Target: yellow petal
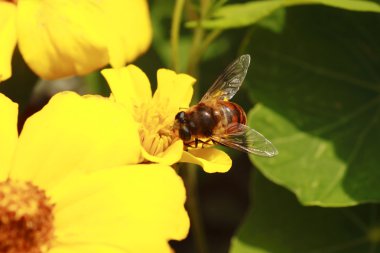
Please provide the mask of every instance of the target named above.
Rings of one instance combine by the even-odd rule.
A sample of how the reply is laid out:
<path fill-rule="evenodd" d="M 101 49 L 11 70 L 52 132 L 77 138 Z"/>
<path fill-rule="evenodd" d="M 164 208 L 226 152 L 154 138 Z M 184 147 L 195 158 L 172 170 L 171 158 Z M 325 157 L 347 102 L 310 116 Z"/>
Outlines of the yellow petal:
<path fill-rule="evenodd" d="M 213 148 L 206 148 L 202 149 L 194 149 L 187 152 L 183 152 L 183 155 L 180 162 L 194 163 L 199 165 L 203 168 L 205 172 L 212 173 L 219 172 L 223 173 L 228 171 L 232 167 L 232 162 L 229 156 L 224 152 L 220 150 Z"/>
<path fill-rule="evenodd" d="M 11 62 L 13 53 L 16 43 L 17 39 L 16 32 L 16 5 L 6 1 L 0 1 L 0 61 L 0 82 L 8 79 L 11 75 Z"/>
<path fill-rule="evenodd" d="M 192 77 L 188 75 L 184 74 L 177 74 L 173 71 L 166 69 L 159 69 L 157 73 L 157 78 L 158 86 L 153 98 L 154 103 L 165 109 L 168 113 L 168 115 L 175 115 L 179 110 L 181 108 L 188 108 L 193 94 L 193 87 L 192 87 L 196 80 Z"/>
<path fill-rule="evenodd" d="M 152 40 L 152 32 L 147 1 L 143 0 L 128 1 L 122 0 L 115 1 L 104 1 L 104 5 L 107 10 L 108 17 L 107 20 L 109 24 L 108 26 L 109 36 L 108 34 L 110 64 L 114 67 L 119 67 L 124 66 L 126 62 L 131 62 L 139 55 L 147 50 Z"/>
<path fill-rule="evenodd" d="M 179 162 L 182 156 L 183 150 L 183 144 L 182 140 L 178 140 L 172 144 L 163 152 L 155 156 L 150 154 L 142 147 L 142 154 L 145 159 L 151 162 L 163 164 L 168 165 L 172 165 L 175 163 Z"/>
<path fill-rule="evenodd" d="M 49 249 L 48 253 L 106 253 L 125 253 L 125 251 L 121 249 L 118 249 L 108 245 L 99 245 L 95 243 L 82 244 L 81 242 L 81 244 L 73 245 L 55 245 L 51 248 Z"/>
<path fill-rule="evenodd" d="M 128 66 L 123 68 L 105 69 L 101 71 L 102 75 L 104 76 L 107 81 L 109 86 L 116 101 L 134 109 L 134 107 L 139 106 L 145 103 L 149 103 L 151 100 L 151 92 L 150 83 L 147 77 L 143 71 L 137 67 L 133 65 Z"/>
<path fill-rule="evenodd" d="M 14 103 L 4 95 L 0 93 L 0 153 L 0 181 L 4 180 L 7 176 L 10 168 L 11 160 L 13 156 L 17 141 L 18 137 L 17 127 L 18 105 Z"/>
<path fill-rule="evenodd" d="M 103 10 L 98 1 L 93 0 L 83 1 L 69 1 L 63 0 L 47 1 L 31 0 L 29 1 L 18 1 L 17 10 L 17 29 L 19 38 L 19 48 L 25 60 L 34 72 L 44 79 L 53 79 L 73 75 L 80 75 L 88 73 L 107 64 L 109 60 L 107 47 L 108 39 L 105 33 L 106 29 L 106 15 Z"/>
<path fill-rule="evenodd" d="M 105 170 L 100 170 L 90 174 L 82 175 L 77 174 L 68 178 L 55 187 L 46 190 L 57 205 L 55 211 L 56 244 L 63 245 L 90 244 L 105 245 L 122 249 L 129 253 L 152 252 L 158 253 L 163 252 L 171 252 L 168 241 L 173 239 L 177 240 L 184 239 L 187 235 L 189 227 L 189 219 L 184 207 L 186 193 L 182 181 L 170 166 L 151 164 L 126 166 Z"/>
<path fill-rule="evenodd" d="M 129 112 L 122 106 L 106 98 L 98 96 L 86 96 L 82 97 L 72 92 L 66 92 L 55 95 L 45 107 L 27 120 L 21 133 L 15 153 L 15 157 L 11 175 L 20 179 L 28 180 L 33 179 L 38 185 L 45 186 L 56 183 L 55 181 L 67 174 L 71 170 L 96 170 L 124 164 L 132 164 L 137 163 L 140 155 L 140 143 L 136 125 Z"/>

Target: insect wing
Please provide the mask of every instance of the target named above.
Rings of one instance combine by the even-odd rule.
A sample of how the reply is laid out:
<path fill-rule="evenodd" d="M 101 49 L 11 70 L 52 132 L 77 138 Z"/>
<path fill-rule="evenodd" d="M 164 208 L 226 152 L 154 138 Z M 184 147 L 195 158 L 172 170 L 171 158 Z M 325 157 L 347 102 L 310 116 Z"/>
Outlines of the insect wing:
<path fill-rule="evenodd" d="M 236 123 L 238 124 L 233 124 L 227 128 L 225 136 L 213 136 L 212 140 L 222 145 L 226 146 L 245 152 L 253 154 L 264 157 L 272 157 L 278 154 L 277 150 L 272 143 L 261 134 L 255 130 L 245 125 Z"/>
<path fill-rule="evenodd" d="M 239 89 L 243 82 L 247 73 L 248 68 L 250 64 L 250 55 L 246 54 L 241 56 L 228 66 L 217 79 L 214 83 L 206 93 L 201 100 L 202 102 L 215 99 L 218 100 L 230 100 L 236 93 Z"/>

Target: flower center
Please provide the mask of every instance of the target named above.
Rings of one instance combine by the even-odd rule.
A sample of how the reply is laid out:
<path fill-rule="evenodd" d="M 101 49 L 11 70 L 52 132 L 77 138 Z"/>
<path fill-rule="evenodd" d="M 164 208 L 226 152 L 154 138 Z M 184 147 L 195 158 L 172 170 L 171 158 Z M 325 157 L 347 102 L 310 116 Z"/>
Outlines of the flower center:
<path fill-rule="evenodd" d="M 22 182 L 9 179 L 0 183 L 0 252 L 5 253 L 40 253 L 47 252 L 50 246 L 53 236 L 53 210 L 54 206 L 46 195 L 45 192 L 29 182 Z"/>
<path fill-rule="evenodd" d="M 165 151 L 177 138 L 173 135 L 173 129 L 174 116 L 169 115 L 165 115 L 165 106 L 161 106 L 156 104 L 153 106 L 144 105 L 134 111 L 136 112 L 135 116 L 136 120 L 141 123 L 140 132 L 140 136 L 141 142 L 145 150 L 150 154 L 155 156 Z"/>

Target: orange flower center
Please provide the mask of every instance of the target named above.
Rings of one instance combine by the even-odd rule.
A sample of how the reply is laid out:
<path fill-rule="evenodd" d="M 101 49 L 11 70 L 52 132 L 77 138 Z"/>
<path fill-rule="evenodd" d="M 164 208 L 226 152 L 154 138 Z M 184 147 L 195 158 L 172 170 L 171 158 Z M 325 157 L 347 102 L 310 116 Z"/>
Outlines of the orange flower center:
<path fill-rule="evenodd" d="M 0 252 L 5 253 L 40 253 L 47 252 L 50 246 L 53 236 L 53 210 L 54 206 L 46 195 L 45 192 L 29 182 L 14 181 L 9 179 L 0 183 Z"/>

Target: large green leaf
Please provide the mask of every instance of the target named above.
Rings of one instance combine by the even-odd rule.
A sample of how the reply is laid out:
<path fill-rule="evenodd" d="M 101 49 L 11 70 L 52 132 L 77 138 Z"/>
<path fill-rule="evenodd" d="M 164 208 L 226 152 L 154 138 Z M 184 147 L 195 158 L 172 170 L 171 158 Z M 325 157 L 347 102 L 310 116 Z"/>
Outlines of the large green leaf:
<path fill-rule="evenodd" d="M 352 11 L 373 12 L 380 12 L 380 5 L 374 2 L 363 0 L 266 0 L 264 1 L 252 1 L 241 4 L 230 4 L 217 9 L 209 19 L 202 22 L 202 26 L 206 28 L 214 28 L 223 29 L 251 25 L 275 11 L 281 8 L 290 6 L 301 5 L 320 4 Z M 195 24 L 193 23 L 189 23 L 190 26 Z"/>
<path fill-rule="evenodd" d="M 271 183 L 259 174 L 255 172 L 251 189 L 253 205 L 239 231 L 232 241 L 231 253 L 366 253 L 379 253 L 380 225 L 377 211 L 379 206 L 373 204 L 354 207 L 338 208 L 305 207 L 300 205 L 292 194 L 284 189 Z"/>
<path fill-rule="evenodd" d="M 340 206 L 354 205 L 358 203 L 380 201 L 380 71 L 380 15 L 348 12 L 322 7 L 298 7 L 288 11 L 287 22 L 282 34 L 276 34 L 263 30 L 256 32 L 252 41 L 253 63 L 247 77 L 253 85 L 243 87 L 251 91 L 252 100 L 262 102 L 250 112 L 249 124 L 267 136 L 277 147 L 280 153 L 278 157 L 271 159 L 251 157 L 260 170 L 271 180 L 288 188 L 294 192 L 302 203 L 307 205 Z"/>

